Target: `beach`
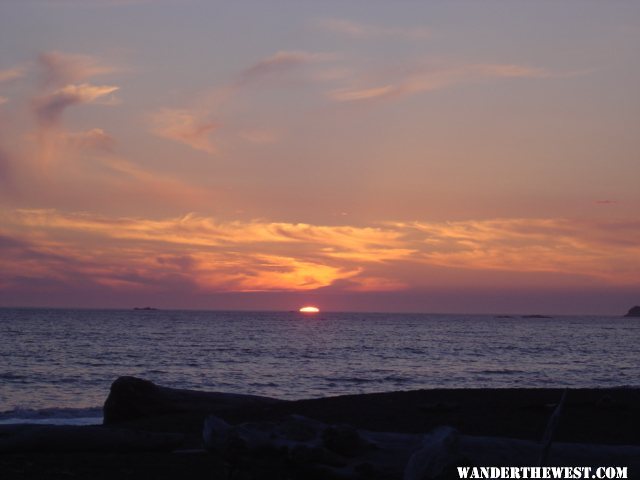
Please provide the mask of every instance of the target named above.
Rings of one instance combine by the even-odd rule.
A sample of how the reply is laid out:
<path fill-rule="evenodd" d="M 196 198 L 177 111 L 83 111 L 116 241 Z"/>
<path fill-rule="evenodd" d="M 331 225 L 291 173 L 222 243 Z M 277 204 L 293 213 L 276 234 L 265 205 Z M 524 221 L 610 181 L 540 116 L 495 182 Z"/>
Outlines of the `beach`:
<path fill-rule="evenodd" d="M 228 459 L 219 452 L 203 451 L 202 432 L 204 419 L 211 413 L 233 425 L 266 422 L 276 423 L 295 415 L 317 420 L 328 425 L 345 425 L 362 431 L 425 434 L 440 426 L 446 425 L 467 436 L 517 439 L 538 442 L 542 439 L 550 417 L 563 394 L 562 389 L 433 389 L 331 397 L 293 401 L 262 401 L 254 397 L 232 396 L 216 393 L 205 402 L 201 392 L 167 389 L 128 376 L 116 382 L 105 407 L 105 429 L 115 428 L 130 432 L 172 433 L 182 435 L 180 443 L 164 451 L 146 452 L 108 451 L 67 451 L 58 444 L 37 451 L 0 454 L 0 467 L 6 479 L 67 478 L 155 478 L 162 479 L 185 478 L 225 478 L 229 468 Z M 640 389 L 572 389 L 568 391 L 561 418 L 553 439 L 554 443 L 616 445 L 637 445 L 640 420 Z M 247 455 L 237 461 L 238 478 L 311 478 L 308 470 L 302 475 L 299 468 L 285 460 L 287 455 L 270 453 L 266 455 Z M 320 470 L 317 478 L 338 478 Z M 395 478 L 378 476 L 374 473 L 357 478 Z"/>

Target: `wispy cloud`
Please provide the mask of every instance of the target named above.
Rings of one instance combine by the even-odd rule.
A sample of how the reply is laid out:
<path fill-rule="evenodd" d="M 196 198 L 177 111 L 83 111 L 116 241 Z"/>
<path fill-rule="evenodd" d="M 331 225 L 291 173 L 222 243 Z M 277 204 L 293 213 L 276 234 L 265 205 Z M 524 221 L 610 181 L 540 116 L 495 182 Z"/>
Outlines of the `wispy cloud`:
<path fill-rule="evenodd" d="M 326 61 L 332 58 L 332 55 L 325 53 L 317 53 L 302 51 L 279 51 L 279 52 L 260 60 L 243 71 L 238 78 L 238 84 L 243 84 L 254 81 L 264 77 L 285 73 L 295 69 L 300 66 L 322 61 Z"/>
<path fill-rule="evenodd" d="M 597 281 L 612 285 L 637 285 L 640 281 L 640 222 L 590 222 L 561 219 L 507 219 L 478 221 L 386 223 L 373 226 L 338 226 L 271 222 L 264 220 L 221 222 L 213 218 L 191 214 L 175 218 L 153 219 L 101 216 L 84 213 L 67 213 L 51 210 L 21 210 L 3 213 L 4 237 L 14 239 L 12 249 L 19 242 L 30 242 L 30 250 L 68 257 L 67 268 L 57 259 L 51 263 L 41 258 L 30 266 L 32 275 L 42 272 L 54 272 L 61 277 L 72 277 L 80 270 L 112 288 L 156 287 L 179 274 L 194 289 L 210 292 L 246 291 L 300 291 L 330 287 L 354 291 L 417 289 L 434 282 L 451 282 L 443 272 L 473 271 L 487 279 L 494 274 L 508 282 L 509 275 L 542 274 L 589 284 Z M 15 263 L 20 257 L 14 253 L 0 260 L 7 282 L 11 281 L 10 272 L 25 271 Z"/>
<path fill-rule="evenodd" d="M 495 220 L 437 223 L 424 223 L 396 224 L 395 228 L 406 229 L 424 235 L 425 248 L 421 249 L 420 257 L 423 261 L 446 267 L 528 272 L 550 272 L 606 279 L 614 283 L 640 282 L 640 276 L 633 270 L 640 267 L 640 222 L 607 222 L 560 219 L 501 219 Z"/>
<path fill-rule="evenodd" d="M 46 125 L 51 125 L 56 123 L 66 108 L 76 105 L 92 103 L 118 90 L 120 87 L 106 85 L 98 86 L 98 85 L 84 84 L 75 85 L 68 85 L 52 92 L 37 99 L 34 104 L 34 111 L 40 123 Z"/>
<path fill-rule="evenodd" d="M 87 105 L 119 105 L 115 95 L 119 86 L 90 83 L 93 77 L 114 73 L 118 70 L 99 61 L 94 56 L 52 52 L 40 54 L 35 68 L 27 71 L 41 82 L 30 82 L 35 89 L 27 104 L 17 103 L 16 110 L 21 117 L 25 106 L 35 119 L 36 130 L 30 133 L 11 131 L 12 142 L 0 142 L 0 174 L 4 193 L 8 192 L 15 198 L 28 198 L 31 202 L 57 205 L 63 207 L 82 203 L 93 208 L 119 203 L 126 204 L 145 198 L 151 202 L 190 208 L 199 203 L 208 201 L 216 195 L 195 185 L 188 185 L 176 174 L 157 172 L 117 153 L 117 140 L 103 128 L 96 126 L 80 131 L 67 131 L 62 121 L 67 109 Z M 7 130 L 0 127 L 1 137 L 9 137 Z M 113 198 L 113 191 L 118 191 L 118 199 Z M 0 117 L 4 127 L 5 119 Z"/>
<path fill-rule="evenodd" d="M 91 56 L 52 51 L 39 54 L 37 64 L 40 83 L 31 99 L 31 110 L 37 122 L 37 132 L 35 136 L 38 152 L 32 157 L 38 160 L 41 168 L 48 168 L 52 163 L 60 158 L 63 151 L 68 159 L 72 157 L 68 149 L 86 149 L 90 145 L 108 150 L 109 141 L 101 129 L 90 129 L 83 133 L 67 133 L 62 126 L 62 118 L 65 111 L 71 107 L 90 104 L 99 105 L 115 105 L 119 101 L 113 94 L 120 89 L 115 85 L 96 85 L 88 82 L 93 77 L 112 73 L 118 70 L 114 67 L 106 65 Z"/>
<path fill-rule="evenodd" d="M 115 147 L 116 141 L 112 136 L 108 134 L 102 129 L 98 128 L 96 128 L 82 132 L 73 132 L 66 135 L 67 143 L 73 148 L 88 150 L 97 150 L 105 152 L 113 152 Z"/>
<path fill-rule="evenodd" d="M 419 69 L 403 76 L 393 82 L 380 85 L 342 88 L 331 91 L 328 95 L 331 99 L 340 102 L 355 102 L 400 97 L 423 92 L 442 89 L 463 83 L 469 83 L 489 79 L 520 78 L 545 78 L 553 75 L 544 69 L 513 64 L 471 64 L 467 65 L 437 67 Z"/>
<path fill-rule="evenodd" d="M 367 100 L 387 97 L 398 93 L 398 87 L 391 85 L 382 85 L 384 86 L 355 89 L 338 89 L 329 93 L 330 98 L 337 101 L 344 102 Z"/>
<path fill-rule="evenodd" d="M 213 119 L 221 114 L 215 110 L 221 103 L 232 102 L 236 97 L 240 97 L 256 84 L 267 79 L 277 84 L 278 80 L 303 66 L 326 61 L 332 58 L 332 54 L 301 51 L 279 51 L 252 64 L 237 75 L 235 79 L 207 94 L 202 95 L 194 102 L 197 106 L 177 108 L 163 108 L 151 113 L 148 117 L 151 131 L 154 135 L 171 140 L 210 154 L 219 153 L 219 147 L 211 137 L 221 129 L 221 123 Z M 249 142 L 266 144 L 276 142 L 277 136 L 272 132 L 262 127 L 242 131 L 227 129 L 236 139 L 242 139 Z"/>
<path fill-rule="evenodd" d="M 210 154 L 216 153 L 218 149 L 211 139 L 211 135 L 219 128 L 219 124 L 206 118 L 206 114 L 185 109 L 170 109 L 166 108 L 152 114 L 150 117 L 152 126 L 152 132 L 156 135 L 165 138 L 187 145 L 193 149 L 203 151 Z"/>
<path fill-rule="evenodd" d="M 318 27 L 332 33 L 340 34 L 348 36 L 352 38 L 359 38 L 392 37 L 411 40 L 425 39 L 431 37 L 431 31 L 425 27 L 392 27 L 377 25 L 367 24 L 345 19 L 335 18 L 320 19 L 315 23 Z"/>
<path fill-rule="evenodd" d="M 0 83 L 10 82 L 25 76 L 27 71 L 26 67 L 22 66 L 18 66 L 7 69 L 0 70 Z"/>

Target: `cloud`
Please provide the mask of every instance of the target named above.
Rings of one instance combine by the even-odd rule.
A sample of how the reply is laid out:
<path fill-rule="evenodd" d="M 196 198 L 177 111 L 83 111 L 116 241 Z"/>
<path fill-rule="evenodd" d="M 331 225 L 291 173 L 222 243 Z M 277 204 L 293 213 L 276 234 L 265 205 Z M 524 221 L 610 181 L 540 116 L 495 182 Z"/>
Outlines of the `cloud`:
<path fill-rule="evenodd" d="M 211 201 L 212 195 L 210 191 L 186 183 L 170 174 L 162 174 L 145 169 L 126 159 L 111 155 L 102 159 L 102 164 L 108 168 L 111 175 L 111 187 L 120 191 L 123 196 L 128 196 L 135 198 L 141 196 L 152 198 L 155 202 L 163 200 L 173 205 L 198 204 Z"/>
<path fill-rule="evenodd" d="M 83 80 L 115 71 L 112 67 L 105 66 L 90 56 L 51 52 L 41 55 L 37 63 L 43 81 L 36 84 L 29 106 L 36 120 L 36 131 L 29 133 L 21 132 L 22 124 L 9 131 L 0 127 L 0 133 L 10 134 L 12 149 L 6 149 L 0 140 L 0 192 L 12 202 L 22 201 L 66 207 L 80 203 L 90 208 L 118 208 L 145 200 L 147 205 L 161 202 L 179 208 L 193 208 L 194 204 L 209 201 L 215 195 L 197 186 L 188 185 L 174 175 L 154 172 L 118 155 L 116 151 L 116 139 L 102 128 L 89 126 L 82 131 L 67 131 L 60 122 L 68 108 L 85 105 L 114 105 L 114 92 L 119 90 L 119 86 L 99 84 Z M 114 198 L 113 191 L 118 191 L 118 198 Z"/>
<path fill-rule="evenodd" d="M 66 53 L 58 51 L 52 51 L 41 53 L 38 58 L 38 64 L 41 68 L 43 85 L 51 87 L 58 87 L 88 79 L 96 76 L 108 74 L 115 72 L 117 68 L 103 64 L 93 57 L 88 55 Z"/>
<path fill-rule="evenodd" d="M 186 145 L 194 149 L 212 154 L 218 153 L 219 149 L 210 136 L 221 129 L 220 123 L 211 120 L 217 107 L 244 94 L 254 85 L 262 80 L 277 79 L 282 75 L 289 73 L 304 65 L 331 60 L 333 56 L 327 53 L 315 53 L 303 51 L 280 51 L 258 61 L 238 74 L 235 80 L 197 99 L 197 107 L 177 108 L 163 108 L 149 115 L 150 130 L 154 135 L 172 140 Z M 241 139 L 250 143 L 265 144 L 274 143 L 277 137 L 275 133 L 262 128 L 255 128 L 250 130 L 231 131 L 227 129 L 236 139 Z"/>
<path fill-rule="evenodd" d="M 362 292 L 369 291 L 417 290 L 433 286 L 467 285 L 476 281 L 494 282 L 494 286 L 510 287 L 517 278 L 521 284 L 553 284 L 631 286 L 640 284 L 640 222 L 604 222 L 561 219 L 505 219 L 450 222 L 421 222 L 387 223 L 369 226 L 339 226 L 287 223 L 262 220 L 220 222 L 214 218 L 191 214 L 179 217 L 154 219 L 102 216 L 86 213 L 68 213 L 52 210 L 22 210 L 5 213 L 1 218 L 5 237 L 30 244 L 31 258 L 39 251 L 41 255 L 22 269 L 25 255 L 6 254 L 0 264 L 6 272 L 37 277 L 39 272 L 62 278 L 84 275 L 110 288 L 145 288 L 170 287 L 179 278 L 193 289 L 202 292 L 301 291 L 325 289 Z M 8 240 L 9 248 L 18 248 Z M 46 255 L 56 254 L 50 261 Z"/>
<path fill-rule="evenodd" d="M 66 108 L 75 105 L 91 103 L 118 90 L 120 87 L 107 85 L 98 86 L 98 85 L 84 84 L 75 85 L 70 84 L 53 92 L 40 97 L 34 102 L 34 111 L 39 122 L 44 125 L 51 125 L 56 123 Z"/>
<path fill-rule="evenodd" d="M 0 84 L 8 84 L 16 80 L 25 76 L 27 71 L 26 67 L 22 66 L 18 66 L 4 70 L 0 70 Z M 9 98 L 8 98 L 0 94 L 0 106 L 9 102 Z"/>
<path fill-rule="evenodd" d="M 165 138 L 187 145 L 196 150 L 203 151 L 210 154 L 216 153 L 218 149 L 214 144 L 210 137 L 220 126 L 216 123 L 205 118 L 205 116 L 186 109 L 171 109 L 165 108 L 151 115 L 152 131 L 157 136 Z"/>
<path fill-rule="evenodd" d="M 102 129 L 98 128 L 95 128 L 87 131 L 70 133 L 66 135 L 67 143 L 73 148 L 85 150 L 96 150 L 106 152 L 113 152 L 116 144 L 116 140 Z"/>
<path fill-rule="evenodd" d="M 19 66 L 8 69 L 0 70 L 0 83 L 4 83 L 13 81 L 26 75 L 26 68 L 23 66 Z"/>
<path fill-rule="evenodd" d="M 366 38 L 385 37 L 387 38 L 392 37 L 410 40 L 417 40 L 431 37 L 431 31 L 427 28 L 422 27 L 396 28 L 360 23 L 349 20 L 336 18 L 320 19 L 316 24 L 320 28 L 330 32 L 345 35 L 354 38 L 364 39 Z"/>
<path fill-rule="evenodd" d="M 386 97 L 398 92 L 398 88 L 391 85 L 384 85 L 384 86 L 359 89 L 341 89 L 333 91 L 328 95 L 334 100 L 344 102 L 366 100 Z"/>
<path fill-rule="evenodd" d="M 314 53 L 303 51 L 280 51 L 259 61 L 242 72 L 239 76 L 238 82 L 240 85 L 255 81 L 261 78 L 287 72 L 306 64 L 322 61 L 326 61 L 334 57 L 326 53 Z"/>
<path fill-rule="evenodd" d="M 423 236 L 425 246 L 421 248 L 420 261 L 445 267 L 528 272 L 549 272 L 605 279 L 613 283 L 640 282 L 639 270 L 640 264 L 640 222 L 606 222 L 559 219 L 502 219 L 494 220 L 436 223 L 396 224 L 396 227 Z"/>
<path fill-rule="evenodd" d="M 54 161 L 64 159 L 68 164 L 77 150 L 92 148 L 107 151 L 113 147 L 113 141 L 101 129 L 90 129 L 85 132 L 68 133 L 63 130 L 60 125 L 63 114 L 70 107 L 89 104 L 112 105 L 117 104 L 117 99 L 112 94 L 120 88 L 114 85 L 97 85 L 86 81 L 92 77 L 114 72 L 118 69 L 103 64 L 91 56 L 52 51 L 39 54 L 37 64 L 41 81 L 31 99 L 31 110 L 37 122 L 37 132 L 29 138 L 34 138 L 38 151 L 30 155 L 39 164 L 35 167 L 42 173 L 47 168 L 51 174 L 50 167 Z"/>
<path fill-rule="evenodd" d="M 380 86 L 354 87 L 337 89 L 328 93 L 329 98 L 338 102 L 357 102 L 384 99 L 405 96 L 423 92 L 447 88 L 458 84 L 474 82 L 489 79 L 512 78 L 545 78 L 553 75 L 544 69 L 512 64 L 472 64 L 452 67 L 421 69 L 410 73 L 392 83 L 387 83 Z"/>
<path fill-rule="evenodd" d="M 12 186 L 12 163 L 10 158 L 6 151 L 5 152 L 0 145 L 0 186 L 2 186 L 5 194 Z"/>

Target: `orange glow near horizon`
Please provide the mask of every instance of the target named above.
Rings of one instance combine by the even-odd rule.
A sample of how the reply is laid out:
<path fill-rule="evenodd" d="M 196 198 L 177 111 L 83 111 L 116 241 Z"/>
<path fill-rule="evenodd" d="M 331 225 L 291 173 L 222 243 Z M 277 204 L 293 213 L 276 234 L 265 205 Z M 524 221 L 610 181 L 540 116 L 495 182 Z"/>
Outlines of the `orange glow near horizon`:
<path fill-rule="evenodd" d="M 304 313 L 319 313 L 320 309 L 314 306 L 305 306 L 301 308 L 300 307 L 299 312 Z"/>

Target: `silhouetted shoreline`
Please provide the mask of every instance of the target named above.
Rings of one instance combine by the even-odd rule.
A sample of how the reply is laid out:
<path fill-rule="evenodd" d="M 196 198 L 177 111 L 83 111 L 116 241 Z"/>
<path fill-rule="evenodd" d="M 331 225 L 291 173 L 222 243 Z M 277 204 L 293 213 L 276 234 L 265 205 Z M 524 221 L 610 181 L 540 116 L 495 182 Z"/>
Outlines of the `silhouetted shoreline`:
<path fill-rule="evenodd" d="M 335 425 L 348 425 L 354 428 L 372 431 L 409 434 L 428 433 L 438 426 L 447 425 L 466 435 L 509 438 L 539 441 L 544 433 L 549 417 L 561 398 L 562 390 L 541 388 L 511 389 L 439 389 L 404 391 L 332 397 L 293 401 L 282 401 L 261 397 L 171 389 L 130 377 L 124 377 L 115 382 L 105 406 L 105 426 L 92 428 L 116 428 L 123 432 L 175 434 L 182 437 L 177 448 L 184 453 L 119 451 L 73 453 L 63 451 L 47 452 L 45 448 L 27 453 L 5 453 L 0 455 L 0 471 L 7 472 L 2 478 L 67 478 L 66 474 L 80 478 L 140 478 L 146 474 L 158 479 L 181 478 L 215 478 L 225 471 L 225 463 L 215 455 L 199 451 L 187 453 L 183 450 L 202 449 L 202 426 L 206 415 L 213 414 L 233 425 L 248 422 L 277 422 L 291 415 L 299 415 Z M 558 442 L 621 445 L 637 445 L 640 420 L 640 389 L 635 388 L 569 390 L 561 419 L 554 440 Z M 287 467 L 263 459 L 265 472 Z"/>

